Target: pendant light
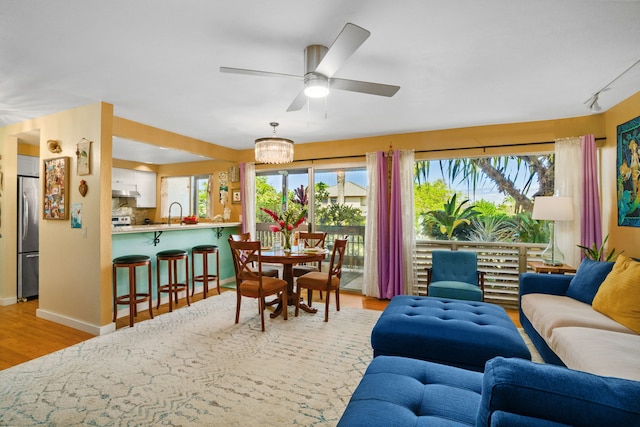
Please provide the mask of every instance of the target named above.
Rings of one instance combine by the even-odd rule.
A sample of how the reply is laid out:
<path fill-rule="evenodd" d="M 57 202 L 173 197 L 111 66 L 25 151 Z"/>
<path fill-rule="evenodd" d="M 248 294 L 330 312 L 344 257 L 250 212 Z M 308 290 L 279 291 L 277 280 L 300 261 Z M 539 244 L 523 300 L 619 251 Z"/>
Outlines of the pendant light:
<path fill-rule="evenodd" d="M 293 161 L 294 149 L 294 142 L 289 139 L 281 138 L 276 136 L 276 127 L 280 124 L 276 122 L 271 122 L 270 124 L 273 128 L 273 135 L 270 137 L 255 139 L 255 160 L 260 163 L 277 164 L 291 163 Z"/>

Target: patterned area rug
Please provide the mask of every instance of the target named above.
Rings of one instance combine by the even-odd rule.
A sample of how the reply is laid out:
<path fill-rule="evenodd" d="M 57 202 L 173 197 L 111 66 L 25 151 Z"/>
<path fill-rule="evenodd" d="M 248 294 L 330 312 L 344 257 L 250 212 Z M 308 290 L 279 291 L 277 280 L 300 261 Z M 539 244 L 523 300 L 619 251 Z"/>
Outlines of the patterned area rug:
<path fill-rule="evenodd" d="M 530 338 L 523 328 L 517 328 L 522 337 L 531 354 L 531 360 L 536 363 L 540 363 L 544 364 L 545 363 L 538 351 L 533 344 Z"/>
<path fill-rule="evenodd" d="M 240 324 L 234 324 L 235 292 L 226 292 L 158 317 L 79 344 L 0 372 L 0 426 L 42 425 L 71 426 L 87 425 L 252 426 L 329 426 L 337 423 L 371 359 L 370 333 L 381 312 L 343 307 L 339 313 L 332 304 L 328 323 L 323 322 L 323 305 L 316 315 L 301 312 L 298 318 L 293 317 L 293 308 L 289 309 L 289 320 L 266 318 L 266 333 L 261 333 L 256 301 L 243 298 Z"/>

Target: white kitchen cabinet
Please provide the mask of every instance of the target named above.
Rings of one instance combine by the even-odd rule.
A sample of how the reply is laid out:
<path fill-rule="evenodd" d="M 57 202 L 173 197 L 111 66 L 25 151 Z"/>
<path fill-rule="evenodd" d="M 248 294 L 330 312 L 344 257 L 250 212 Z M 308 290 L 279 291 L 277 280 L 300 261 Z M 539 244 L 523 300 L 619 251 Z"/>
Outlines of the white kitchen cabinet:
<path fill-rule="evenodd" d="M 136 207 L 143 208 L 156 208 L 156 180 L 157 174 L 153 172 L 139 171 L 130 169 L 112 168 L 112 190 L 119 191 L 136 191 L 141 194 L 136 199 Z"/>
<path fill-rule="evenodd" d="M 135 171 L 135 180 L 136 188 L 140 195 L 137 199 L 137 207 L 144 208 L 156 208 L 156 173 L 153 172 Z"/>
<path fill-rule="evenodd" d="M 112 171 L 112 190 L 127 191 L 132 191 L 136 189 L 135 175 L 135 171 L 131 169 L 113 168 Z"/>

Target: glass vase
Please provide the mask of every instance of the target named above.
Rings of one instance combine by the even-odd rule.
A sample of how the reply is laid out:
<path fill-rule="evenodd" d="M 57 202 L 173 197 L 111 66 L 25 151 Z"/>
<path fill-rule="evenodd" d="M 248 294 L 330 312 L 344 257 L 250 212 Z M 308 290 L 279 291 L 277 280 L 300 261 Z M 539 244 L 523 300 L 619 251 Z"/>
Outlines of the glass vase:
<path fill-rule="evenodd" d="M 292 237 L 291 233 L 283 233 L 283 248 L 285 252 L 291 252 L 292 250 Z"/>

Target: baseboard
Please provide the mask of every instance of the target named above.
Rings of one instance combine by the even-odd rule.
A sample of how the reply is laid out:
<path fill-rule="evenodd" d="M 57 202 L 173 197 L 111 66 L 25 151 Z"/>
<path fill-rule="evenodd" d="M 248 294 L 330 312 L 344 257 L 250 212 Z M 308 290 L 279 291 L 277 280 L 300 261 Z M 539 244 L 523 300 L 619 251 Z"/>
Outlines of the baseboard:
<path fill-rule="evenodd" d="M 115 331 L 115 323 L 110 323 L 103 326 L 98 326 L 64 316 L 41 309 L 36 309 L 36 317 L 51 321 L 66 326 L 94 335 L 103 335 Z"/>
<path fill-rule="evenodd" d="M 12 305 L 17 303 L 17 297 L 8 297 L 6 298 L 0 298 L 0 306 L 5 306 Z"/>
<path fill-rule="evenodd" d="M 54 313 L 41 309 L 36 309 L 36 317 L 51 321 L 57 323 L 95 335 L 104 335 L 112 332 L 116 330 L 115 322 L 102 326 L 93 325 L 88 323 Z M 14 296 L 12 303 L 10 298 L 0 299 L 0 304 L 5 305 L 9 305 L 18 302 Z M 123 308 L 122 310 L 118 310 L 117 317 L 129 316 L 129 308 Z M 221 279 L 221 285 L 235 284 L 235 278 Z M 137 306 L 139 311 L 148 310 L 148 303 L 141 303 Z M 168 297 L 164 296 L 161 300 L 161 304 L 168 304 Z M 196 293 L 202 292 L 202 285 L 195 288 Z M 157 299 L 152 302 L 154 309 L 157 303 Z"/>

